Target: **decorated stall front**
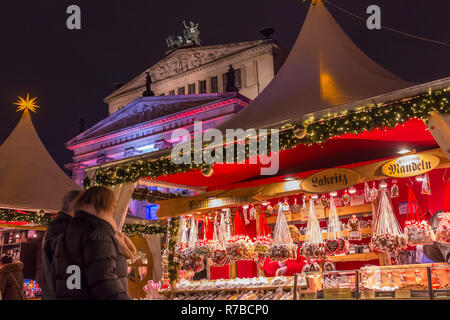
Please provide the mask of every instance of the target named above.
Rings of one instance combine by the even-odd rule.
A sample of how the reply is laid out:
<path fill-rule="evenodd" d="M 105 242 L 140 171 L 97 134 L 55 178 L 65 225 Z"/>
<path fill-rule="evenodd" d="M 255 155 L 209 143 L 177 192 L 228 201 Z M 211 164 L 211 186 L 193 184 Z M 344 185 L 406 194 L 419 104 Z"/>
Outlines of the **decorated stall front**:
<path fill-rule="evenodd" d="M 228 129 L 277 129 L 279 143 L 266 145 L 272 164 L 260 159 L 268 139 L 259 135 L 234 139 L 235 150 L 232 163 L 219 161 L 213 164 L 195 162 L 198 156 L 222 146 L 193 143 L 186 154 L 190 160 L 180 164 L 173 161 L 170 149 L 87 168 L 85 185 L 110 185 L 118 196 L 117 220 L 121 226 L 132 193 L 136 186 L 165 186 L 187 189 L 198 194 L 191 197 L 159 201 L 158 218 L 168 222 L 167 236 L 163 245 L 161 283 L 151 282 L 145 287 L 149 299 L 232 299 L 363 298 L 448 298 L 448 258 L 443 254 L 448 243 L 450 176 L 447 172 L 450 156 L 450 78 L 415 85 L 403 81 L 371 60 L 345 34 L 320 1 L 313 1 L 298 38 L 289 56 L 275 78 L 255 100 L 218 127 L 224 132 Z M 275 163 L 277 172 L 267 177 L 260 173 Z M 258 142 L 258 153 L 250 153 L 250 143 Z"/>

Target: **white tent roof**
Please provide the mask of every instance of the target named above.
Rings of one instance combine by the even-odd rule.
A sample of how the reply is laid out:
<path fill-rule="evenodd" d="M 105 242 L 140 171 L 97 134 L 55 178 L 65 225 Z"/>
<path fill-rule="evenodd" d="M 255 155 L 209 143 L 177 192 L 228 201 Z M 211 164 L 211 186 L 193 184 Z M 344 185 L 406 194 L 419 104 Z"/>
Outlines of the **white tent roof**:
<path fill-rule="evenodd" d="M 36 211 L 41 209 L 47 212 L 54 212 L 58 211 L 61 205 L 61 201 L 65 193 L 71 190 L 80 189 L 59 167 L 47 151 L 36 132 L 31 120 L 29 112 L 25 111 L 17 125 L 10 135 L 0 147 L 0 208 Z"/>
<path fill-rule="evenodd" d="M 247 128 L 261 128 L 284 120 L 297 119 L 304 115 L 332 107 L 341 105 L 405 88 L 414 85 L 400 79 L 379 65 L 363 53 L 346 35 L 325 7 L 322 1 L 318 0 L 315 4 L 311 4 L 309 11 L 296 42 L 284 64 L 274 79 L 256 99 L 241 111 L 219 126 L 222 129 Z"/>

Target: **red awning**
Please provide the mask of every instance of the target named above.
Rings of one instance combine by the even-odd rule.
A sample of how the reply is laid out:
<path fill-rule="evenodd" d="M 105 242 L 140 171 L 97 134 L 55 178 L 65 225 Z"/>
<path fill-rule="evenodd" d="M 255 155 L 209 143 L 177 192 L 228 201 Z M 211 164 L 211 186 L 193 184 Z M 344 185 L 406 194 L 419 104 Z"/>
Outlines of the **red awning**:
<path fill-rule="evenodd" d="M 290 149 L 280 152 L 279 170 L 276 176 L 260 176 L 261 164 L 214 164 L 214 174 L 210 177 L 203 176 L 199 170 L 159 177 L 158 180 L 179 184 L 207 187 L 209 191 L 223 189 L 240 188 L 282 181 L 284 175 L 301 173 L 300 177 L 306 176 L 317 170 L 340 166 L 350 167 L 363 165 L 382 159 L 398 156 L 397 151 L 405 147 L 414 148 L 418 151 L 434 148 L 438 145 L 429 132 L 422 120 L 412 119 L 407 122 L 387 131 L 377 129 L 359 134 L 347 134 L 331 139 L 320 145 L 316 144 L 309 146 L 302 144 Z"/>

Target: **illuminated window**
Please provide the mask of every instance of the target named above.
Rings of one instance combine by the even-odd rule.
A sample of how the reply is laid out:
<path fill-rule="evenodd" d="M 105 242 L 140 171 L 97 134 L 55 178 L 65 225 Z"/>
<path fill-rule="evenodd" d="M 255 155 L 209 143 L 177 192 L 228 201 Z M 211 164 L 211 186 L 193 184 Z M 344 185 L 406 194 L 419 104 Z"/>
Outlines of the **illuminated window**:
<path fill-rule="evenodd" d="M 179 88 L 178 89 L 178 95 L 185 95 L 185 87 L 181 87 Z"/>
<path fill-rule="evenodd" d="M 215 77 L 211 77 L 211 92 L 213 93 L 217 93 L 218 91 L 218 78 L 216 75 Z"/>
<path fill-rule="evenodd" d="M 189 84 L 188 87 L 188 94 L 195 94 L 196 92 L 196 86 L 194 82 L 193 84 Z"/>
<path fill-rule="evenodd" d="M 240 90 L 242 87 L 241 73 L 241 69 L 236 69 L 235 72 L 235 83 L 236 87 Z M 225 72 L 223 75 L 223 91 L 226 92 L 227 80 L 227 75 Z"/>
<path fill-rule="evenodd" d="M 200 94 L 207 93 L 207 85 L 206 80 L 202 80 L 200 81 L 199 82 L 199 92 Z"/>

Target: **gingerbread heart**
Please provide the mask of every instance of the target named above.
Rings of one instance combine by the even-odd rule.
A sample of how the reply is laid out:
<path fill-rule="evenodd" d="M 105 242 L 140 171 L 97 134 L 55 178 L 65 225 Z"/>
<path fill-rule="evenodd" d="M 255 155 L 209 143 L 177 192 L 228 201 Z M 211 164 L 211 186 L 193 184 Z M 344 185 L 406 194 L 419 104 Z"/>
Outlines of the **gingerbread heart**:
<path fill-rule="evenodd" d="M 339 252 L 341 253 L 345 251 L 346 243 L 346 242 L 343 238 L 339 238 L 338 240 L 339 244 Z"/>
<path fill-rule="evenodd" d="M 335 254 L 339 252 L 340 245 L 339 240 L 327 240 L 325 244 L 326 249 L 329 254 Z"/>

